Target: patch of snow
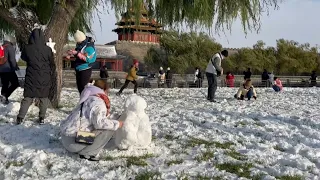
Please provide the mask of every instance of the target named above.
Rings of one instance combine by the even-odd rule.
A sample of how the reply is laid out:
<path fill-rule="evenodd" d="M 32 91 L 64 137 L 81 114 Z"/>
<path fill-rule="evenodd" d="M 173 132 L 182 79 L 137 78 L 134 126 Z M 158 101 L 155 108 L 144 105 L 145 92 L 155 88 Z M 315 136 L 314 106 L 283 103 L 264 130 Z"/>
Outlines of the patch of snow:
<path fill-rule="evenodd" d="M 206 100 L 204 96 L 206 89 L 138 89 L 138 95 L 145 99 L 148 105 L 145 110 L 151 122 L 153 140 L 147 148 L 131 148 L 127 150 L 118 150 L 113 138 L 100 155 L 105 161 L 95 162 L 79 159 L 77 155 L 69 153 L 62 146 L 59 139 L 59 124 L 68 114 L 78 102 L 78 93 L 76 89 L 66 88 L 62 91 L 61 108 L 57 110 L 48 109 L 46 124 L 41 126 L 36 123 L 39 111 L 37 107 L 31 106 L 25 122 L 21 125 L 15 125 L 14 123 L 20 107 L 23 89 L 20 88 L 13 93 L 10 105 L 0 105 L 0 179 L 129 179 L 146 170 L 160 172 L 163 179 L 177 179 L 177 175 L 186 173 L 193 177 L 198 174 L 211 177 L 220 175 L 226 179 L 237 179 L 239 175 L 218 168 L 217 164 L 227 163 L 238 164 L 251 162 L 250 175 L 266 174 L 261 179 L 274 179 L 278 176 L 291 175 L 299 175 L 307 179 L 319 179 L 320 171 L 320 114 L 319 110 L 320 98 L 320 88 L 286 88 L 282 93 L 275 93 L 269 89 L 258 88 L 258 99 L 250 101 L 237 101 L 233 97 L 237 90 L 236 88 L 218 88 L 217 93 L 219 103 L 212 103 Z M 123 111 L 125 99 L 131 96 L 133 89 L 125 90 L 122 97 L 115 96 L 117 89 L 110 90 L 111 112 L 119 114 Z M 134 156 L 148 166 L 137 165 L 127 166 L 129 156 Z M 212 156 L 208 153 L 205 157 L 204 152 L 212 152 Z M 146 158 L 146 154 L 154 155 Z M 177 162 L 171 165 L 167 162 Z"/>

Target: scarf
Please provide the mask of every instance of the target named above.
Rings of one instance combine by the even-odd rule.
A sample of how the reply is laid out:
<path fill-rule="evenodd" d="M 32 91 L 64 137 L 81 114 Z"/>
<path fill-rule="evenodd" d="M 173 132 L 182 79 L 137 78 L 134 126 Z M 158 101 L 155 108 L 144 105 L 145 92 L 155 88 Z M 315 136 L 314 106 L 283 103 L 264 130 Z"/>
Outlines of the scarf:
<path fill-rule="evenodd" d="M 106 116 L 108 116 L 110 114 L 110 110 L 111 106 L 110 101 L 107 95 L 105 94 L 100 93 L 96 95 L 101 98 L 105 103 L 107 109 L 107 113 Z"/>

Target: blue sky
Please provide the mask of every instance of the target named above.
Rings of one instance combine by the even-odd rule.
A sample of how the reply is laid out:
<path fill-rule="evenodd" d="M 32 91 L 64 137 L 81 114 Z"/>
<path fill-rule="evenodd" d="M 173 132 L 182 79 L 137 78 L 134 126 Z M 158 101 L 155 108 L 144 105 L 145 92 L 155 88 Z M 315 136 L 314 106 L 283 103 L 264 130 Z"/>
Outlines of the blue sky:
<path fill-rule="evenodd" d="M 320 13 L 320 1 L 316 0 L 286 0 L 280 5 L 280 9 L 275 11 L 271 10 L 269 16 L 266 15 L 262 17 L 262 25 L 261 30 L 258 35 L 257 32 L 249 33 L 245 37 L 240 21 L 234 22 L 231 34 L 227 31 L 226 36 L 221 32 L 219 37 L 217 34 L 211 34 L 215 39 L 225 47 L 233 48 L 250 47 L 259 40 L 263 40 L 267 46 L 276 46 L 276 40 L 281 38 L 298 41 L 300 43 L 309 43 L 313 46 L 320 45 L 320 25 L 319 21 Z M 98 44 L 104 44 L 117 39 L 117 34 L 111 31 L 116 27 L 115 23 L 117 21 L 113 11 L 109 11 L 109 15 L 108 13 L 101 14 L 100 17 L 102 22 L 101 27 L 97 17 L 94 18 L 93 25 L 94 35 Z"/>

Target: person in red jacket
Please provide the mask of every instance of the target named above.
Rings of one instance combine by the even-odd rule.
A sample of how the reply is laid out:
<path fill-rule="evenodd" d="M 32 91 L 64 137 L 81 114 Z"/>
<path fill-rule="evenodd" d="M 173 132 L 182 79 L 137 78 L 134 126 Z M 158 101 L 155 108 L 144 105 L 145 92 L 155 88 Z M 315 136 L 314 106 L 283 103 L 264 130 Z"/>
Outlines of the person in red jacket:
<path fill-rule="evenodd" d="M 235 78 L 233 74 L 231 72 L 227 72 L 226 79 L 226 83 L 227 87 L 234 87 L 234 78 Z"/>

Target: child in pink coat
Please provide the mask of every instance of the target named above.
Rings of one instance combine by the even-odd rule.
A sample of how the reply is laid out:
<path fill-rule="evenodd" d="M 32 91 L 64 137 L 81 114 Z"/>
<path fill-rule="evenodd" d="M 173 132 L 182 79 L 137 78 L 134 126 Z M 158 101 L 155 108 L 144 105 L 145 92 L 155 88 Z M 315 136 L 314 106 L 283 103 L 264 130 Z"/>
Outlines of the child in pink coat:
<path fill-rule="evenodd" d="M 281 80 L 277 77 L 274 77 L 274 82 L 273 86 L 272 86 L 275 91 L 278 92 L 282 91 L 283 87 Z"/>

